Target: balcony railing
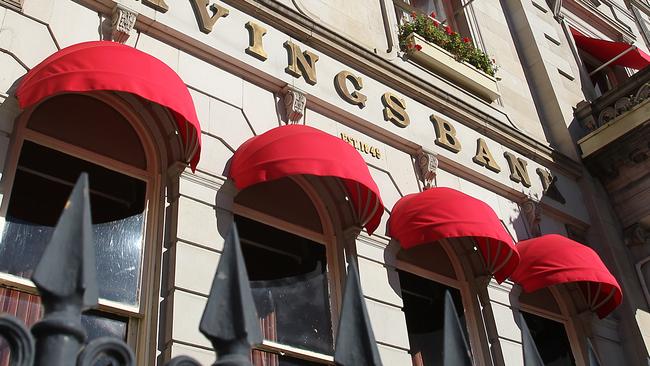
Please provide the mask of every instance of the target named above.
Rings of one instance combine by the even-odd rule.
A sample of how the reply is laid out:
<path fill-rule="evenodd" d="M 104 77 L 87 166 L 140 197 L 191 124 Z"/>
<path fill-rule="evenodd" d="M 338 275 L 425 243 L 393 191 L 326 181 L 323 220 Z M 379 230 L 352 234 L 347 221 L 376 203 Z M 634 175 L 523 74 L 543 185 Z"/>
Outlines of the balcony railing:
<path fill-rule="evenodd" d="M 650 68 L 645 68 L 629 78 L 622 84 L 592 101 L 582 101 L 576 106 L 574 114 L 577 119 L 584 128 L 590 132 L 578 141 L 582 150 L 582 154 L 585 158 L 604 148 L 609 144 L 629 133 L 636 128 L 645 124 L 650 118 L 648 101 L 650 97 Z"/>

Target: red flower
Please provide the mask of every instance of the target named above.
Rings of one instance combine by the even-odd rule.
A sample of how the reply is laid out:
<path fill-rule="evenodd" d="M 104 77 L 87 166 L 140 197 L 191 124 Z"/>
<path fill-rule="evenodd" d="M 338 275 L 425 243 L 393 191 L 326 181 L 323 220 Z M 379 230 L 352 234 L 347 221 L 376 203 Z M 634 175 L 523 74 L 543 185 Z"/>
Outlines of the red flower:
<path fill-rule="evenodd" d="M 441 24 L 436 20 L 434 18 L 433 23 L 435 27 L 437 27 Z"/>
<path fill-rule="evenodd" d="M 433 11 L 430 15 L 431 18 L 435 19 L 437 14 L 434 12 Z"/>
<path fill-rule="evenodd" d="M 422 50 L 422 46 L 418 44 L 417 45 L 416 43 L 415 48 L 417 51 L 421 51 Z"/>
<path fill-rule="evenodd" d="M 463 40 L 464 43 L 470 43 L 470 39 L 468 37 L 464 37 Z"/>
<path fill-rule="evenodd" d="M 445 28 L 445 32 L 449 35 L 452 35 L 453 33 L 452 28 L 451 30 L 450 26 L 446 26 Z"/>

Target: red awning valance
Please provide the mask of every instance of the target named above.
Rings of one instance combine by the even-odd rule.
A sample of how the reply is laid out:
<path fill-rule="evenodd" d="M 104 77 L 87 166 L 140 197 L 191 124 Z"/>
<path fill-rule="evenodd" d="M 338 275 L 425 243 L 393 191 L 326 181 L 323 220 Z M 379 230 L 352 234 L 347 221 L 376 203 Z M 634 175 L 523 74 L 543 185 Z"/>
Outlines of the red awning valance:
<path fill-rule="evenodd" d="M 342 140 L 314 128 L 303 125 L 288 125 L 272 129 L 243 143 L 236 151 L 231 162 L 229 176 L 234 180 L 236 187 L 240 190 L 255 184 L 294 175 L 330 176 L 340 178 L 345 186 L 361 225 L 371 233 L 377 228 L 384 210 L 377 185 L 372 178 L 364 160 L 352 146 Z"/>
<path fill-rule="evenodd" d="M 590 248 L 560 235 L 550 234 L 520 242 L 516 245 L 520 255 L 520 262 L 518 268 L 511 276 L 512 280 L 521 285 L 526 292 L 532 292 L 549 286 L 573 282 L 577 282 L 585 296 L 592 310 L 596 312 L 600 318 L 605 317 L 622 302 L 622 293 L 619 284 L 606 267 L 596 252 Z"/>
<path fill-rule="evenodd" d="M 451 188 L 438 187 L 429 189 L 422 192 L 405 196 L 396 203 L 391 213 L 388 230 L 390 236 L 398 240 L 403 248 L 407 249 L 421 244 L 433 242 L 445 238 L 470 237 L 475 240 L 488 269 L 495 277 L 498 282 L 504 281 L 515 269 L 519 261 L 519 257 L 512 240 L 495 213 L 486 203 Z"/>
<path fill-rule="evenodd" d="M 33 106 L 48 97 L 63 93 L 78 92 L 89 92 L 103 90 L 126 92 L 131 93 L 167 108 L 175 119 L 186 150 L 186 156 L 194 170 L 199 160 L 200 150 L 201 130 L 192 99 L 185 84 L 175 72 L 161 61 L 132 47 L 109 41 L 94 41 L 74 45 L 54 53 L 28 72 L 21 81 L 16 93 L 21 109 Z"/>
<path fill-rule="evenodd" d="M 643 51 L 631 45 L 623 42 L 617 42 L 587 37 L 575 30 L 571 29 L 576 45 L 581 49 L 605 63 L 620 55 L 631 47 L 634 47 L 619 58 L 610 64 L 627 67 L 639 70 L 650 64 L 650 56 Z"/>

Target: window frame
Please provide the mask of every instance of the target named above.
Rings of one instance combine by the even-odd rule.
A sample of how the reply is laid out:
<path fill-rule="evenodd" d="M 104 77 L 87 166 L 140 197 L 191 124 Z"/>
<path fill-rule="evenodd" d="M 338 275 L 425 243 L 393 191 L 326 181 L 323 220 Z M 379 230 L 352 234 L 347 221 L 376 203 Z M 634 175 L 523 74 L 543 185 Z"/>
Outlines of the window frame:
<path fill-rule="evenodd" d="M 142 181 L 146 184 L 144 208 L 144 227 L 141 257 L 139 300 L 139 306 L 129 306 L 115 301 L 100 299 L 96 310 L 128 318 L 127 325 L 126 343 L 134 350 L 137 364 L 149 364 L 155 361 L 157 342 L 151 342 L 152 336 L 157 337 L 158 309 L 161 261 L 156 258 L 162 258 L 162 249 L 164 214 L 164 195 L 161 189 L 164 175 L 155 173 L 161 172 L 161 163 L 157 157 L 158 153 L 152 134 L 144 124 L 144 117 L 138 114 L 130 103 L 115 93 L 106 91 L 90 93 L 73 93 L 96 99 L 114 109 L 117 113 L 121 114 L 134 130 L 140 141 L 147 164 L 147 169 L 142 169 L 33 130 L 27 126 L 31 116 L 38 106 L 25 110 L 15 118 L 0 187 L 3 195 L 0 205 L 0 229 L 4 229 L 19 160 L 24 142 L 28 141 L 52 149 Z M 0 272 L 0 286 L 17 290 L 38 296 L 38 292 L 32 280 L 7 273 Z"/>
<path fill-rule="evenodd" d="M 233 215 L 241 216 L 289 233 L 302 237 L 325 246 L 327 265 L 327 274 L 330 303 L 330 314 L 332 325 L 332 338 L 335 346 L 340 314 L 345 278 L 345 261 L 343 252 L 344 244 L 336 238 L 342 238 L 341 232 L 336 230 L 324 201 L 317 189 L 302 176 L 292 176 L 287 177 L 298 185 L 307 195 L 319 216 L 322 228 L 322 234 L 285 220 L 233 201 L 232 209 Z M 282 354 L 307 361 L 316 362 L 326 365 L 335 365 L 333 356 L 267 340 L 263 340 L 262 344 L 252 348 L 262 351 L 271 353 Z"/>
<path fill-rule="evenodd" d="M 568 301 L 570 297 L 568 289 L 562 289 L 557 286 L 552 286 L 547 288 L 551 293 L 560 310 L 560 314 L 548 310 L 531 304 L 523 303 L 519 300 L 519 296 L 517 296 L 517 303 L 513 306 L 516 310 L 525 312 L 550 320 L 561 323 L 564 327 L 576 365 L 581 365 L 586 364 L 587 356 L 583 351 L 586 347 L 587 337 L 581 333 L 576 322 L 575 316 L 579 316 L 581 314 L 569 315 L 572 314 Z"/>
<path fill-rule="evenodd" d="M 470 34 L 460 34 L 464 37 L 470 37 L 471 41 L 475 47 L 487 53 L 480 31 L 473 7 L 473 0 L 441 0 L 445 8 L 454 8 L 452 1 L 458 1 L 461 7 L 464 7 L 465 18 L 466 24 Z M 409 3 L 410 0 L 392 0 L 396 13 L 397 23 L 400 26 L 403 17 L 398 15 L 397 11 L 400 9 L 408 14 L 415 12 L 427 16 L 430 14 L 424 14 L 418 9 Z M 446 18 L 453 17 L 457 10 L 453 10 Z M 445 24 L 449 24 L 449 19 L 436 19 L 440 21 L 445 20 Z M 436 0 L 428 0 L 432 2 Z M 456 24 L 455 27 L 459 27 Z"/>
<path fill-rule="evenodd" d="M 451 278 L 430 269 L 424 268 L 411 263 L 406 260 L 398 258 L 395 259 L 395 268 L 443 285 L 449 287 L 456 289 L 460 292 L 466 321 L 468 340 L 474 364 L 479 365 L 490 365 L 492 357 L 487 340 L 486 326 L 484 317 L 481 312 L 478 297 L 478 292 L 475 285 L 468 280 L 465 268 L 462 263 L 463 259 L 451 248 L 454 244 L 445 239 L 441 239 L 435 242 L 422 245 L 441 245 L 447 256 L 448 257 L 457 278 Z"/>

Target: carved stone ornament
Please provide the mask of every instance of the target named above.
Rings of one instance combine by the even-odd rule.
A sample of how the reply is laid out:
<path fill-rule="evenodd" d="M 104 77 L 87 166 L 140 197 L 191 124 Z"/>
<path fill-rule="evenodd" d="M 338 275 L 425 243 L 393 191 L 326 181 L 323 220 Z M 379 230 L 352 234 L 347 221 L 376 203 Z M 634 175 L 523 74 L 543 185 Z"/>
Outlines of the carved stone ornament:
<path fill-rule="evenodd" d="M 299 89 L 289 85 L 287 85 L 282 91 L 283 96 L 283 100 L 286 112 L 287 124 L 298 124 L 304 116 L 306 106 L 307 98 L 307 93 L 306 93 Z"/>
<path fill-rule="evenodd" d="M 631 246 L 650 244 L 650 230 L 649 230 L 640 224 L 638 223 L 633 225 L 626 229 L 624 233 L 625 241 L 626 245 Z"/>
<path fill-rule="evenodd" d="M 602 109 L 598 115 L 597 123 L 596 127 L 600 127 L 621 115 L 629 111 L 650 97 L 650 83 L 645 83 L 632 95 L 624 96 L 618 99 L 612 104 Z"/>
<path fill-rule="evenodd" d="M 521 204 L 522 214 L 529 228 L 531 237 L 537 237 L 541 236 L 541 230 L 540 226 L 542 209 L 540 203 L 532 199 L 528 199 Z"/>
<path fill-rule="evenodd" d="M 418 170 L 417 171 L 420 178 L 424 184 L 424 188 L 428 189 L 432 187 L 432 183 L 436 176 L 436 172 L 438 165 L 438 160 L 435 154 L 428 151 L 422 150 L 418 152 L 416 159 L 417 159 Z"/>
<path fill-rule="evenodd" d="M 135 25 L 138 13 L 120 4 L 116 4 L 113 10 L 112 19 L 112 40 L 119 43 L 125 43 L 129 37 L 130 33 L 133 29 Z"/>

